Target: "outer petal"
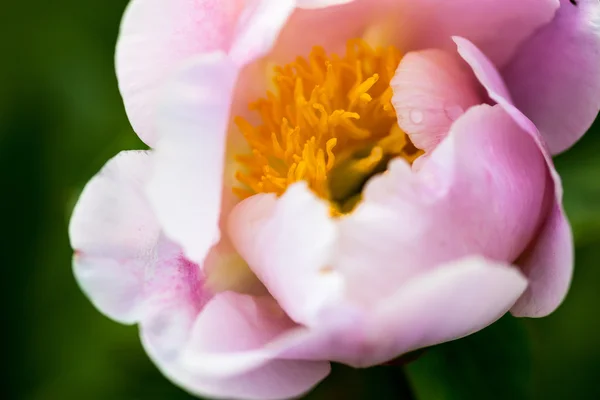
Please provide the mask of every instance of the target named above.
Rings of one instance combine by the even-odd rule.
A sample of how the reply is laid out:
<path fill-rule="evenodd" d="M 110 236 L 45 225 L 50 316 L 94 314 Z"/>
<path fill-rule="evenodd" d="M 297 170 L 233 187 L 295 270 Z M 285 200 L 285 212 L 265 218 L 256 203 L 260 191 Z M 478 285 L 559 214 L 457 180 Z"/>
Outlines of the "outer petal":
<path fill-rule="evenodd" d="M 281 360 L 273 360 L 275 353 L 262 350 L 271 340 L 295 326 L 270 298 L 257 299 L 231 292 L 216 295 L 198 315 L 196 319 L 190 318 L 172 319 L 173 312 L 177 313 L 177 304 L 172 308 L 161 310 L 160 314 L 142 322 L 142 339 L 147 351 L 167 376 L 194 394 L 222 398 L 275 399 L 295 397 L 307 391 L 329 373 L 329 362 L 320 362 Z M 169 320 L 169 325 L 162 324 L 163 317 Z M 186 332 L 185 337 L 180 336 L 180 332 Z M 246 362 L 251 357 L 251 363 Z"/>
<path fill-rule="evenodd" d="M 175 302 L 178 306 L 173 318 L 180 312 L 189 315 L 197 313 L 210 296 L 203 290 L 203 280 L 199 267 L 182 256 L 181 249 L 164 238 L 144 194 L 144 186 L 150 171 L 152 154 L 134 151 L 122 153 L 108 162 L 101 172 L 88 183 L 74 211 L 70 225 L 70 234 L 72 245 L 75 250 L 74 271 L 80 285 L 96 306 L 110 317 L 124 323 L 133 323 Z"/>
<path fill-rule="evenodd" d="M 547 142 L 552 153 L 556 154 L 571 146 L 589 129 L 600 109 L 600 3 L 596 0 L 561 0 L 561 7 L 553 21 L 538 32 L 522 46 L 511 63 L 502 70 L 502 74 L 511 93 L 516 106 L 535 123 Z"/>
<path fill-rule="evenodd" d="M 454 123 L 448 135 L 431 154 L 418 171 L 414 171 L 402 160 L 393 161 L 385 174 L 372 178 L 363 192 L 363 201 L 354 212 L 340 222 L 339 256 L 336 264 L 347 279 L 348 296 L 367 304 L 375 304 L 395 292 L 397 287 L 415 276 L 446 262 L 474 254 L 508 263 L 514 261 L 523 251 L 534 235 L 543 219 L 547 171 L 542 154 L 530 136 L 519 127 L 502 108 L 482 105 L 473 107 Z"/>
<path fill-rule="evenodd" d="M 241 373 L 257 367 L 269 360 L 268 357 L 262 357 L 250 365 L 246 362 L 239 362 L 245 358 L 240 356 L 251 354 L 253 350 L 261 349 L 280 335 L 295 328 L 296 324 L 284 313 L 273 298 L 269 296 L 259 297 L 252 297 L 232 292 L 225 292 L 215 297 L 202 312 L 195 321 L 192 337 L 184 355 L 188 364 L 197 366 L 200 371 L 205 364 L 204 373 L 216 376 Z"/>
<path fill-rule="evenodd" d="M 507 90 L 500 75 L 488 59 L 471 43 L 465 39 L 455 38 L 459 52 L 471 66 L 483 86 L 487 89 L 489 96 L 507 111 L 518 125 L 534 139 L 545 158 L 553 184 L 554 197 L 550 203 L 549 213 L 535 240 L 530 245 L 528 251 L 520 261 L 520 265 L 530 281 L 529 288 L 512 311 L 518 316 L 540 317 L 551 313 L 563 300 L 570 284 L 573 266 L 573 241 L 571 229 L 562 207 L 562 187 L 560 177 L 554 168 L 551 157 L 539 132 L 534 124 L 511 103 Z"/>
<path fill-rule="evenodd" d="M 288 22 L 283 28 L 272 52 L 269 57 L 275 64 L 284 64 L 292 61 L 299 56 L 307 56 L 315 45 L 322 46 L 329 52 L 343 52 L 348 39 L 360 37 L 364 35 L 369 25 L 373 23 L 382 12 L 384 7 L 389 10 L 389 5 L 380 0 L 369 1 L 359 0 L 350 1 L 345 3 L 335 0 L 317 0 L 297 1 L 298 7 L 292 14 Z"/>
<path fill-rule="evenodd" d="M 431 49 L 422 51 L 408 53 L 401 61 L 391 82 L 394 93 L 392 101 L 398 116 L 398 125 L 409 135 L 412 142 L 418 147 L 428 152 L 434 149 L 449 131 L 451 124 L 465 112 L 469 107 L 482 103 L 482 97 L 479 92 L 479 86 L 468 66 L 456 55 L 438 49 Z"/>
<path fill-rule="evenodd" d="M 542 317 L 551 313 L 561 304 L 569 289 L 574 261 L 573 246 L 573 239 L 570 226 L 560 203 L 555 203 L 545 224 L 538 237 L 531 247 L 518 262 L 530 282 L 529 289 L 514 306 L 511 310 L 512 315 L 526 317 Z"/>
<path fill-rule="evenodd" d="M 277 346 L 283 357 L 320 360 L 325 359 L 344 363 L 358 367 L 367 367 L 383 363 L 410 351 L 466 336 L 487 326 L 506 313 L 524 291 L 528 282 L 517 268 L 478 257 L 471 257 L 451 262 L 416 277 L 396 289 L 395 293 L 385 298 L 374 308 L 362 309 L 347 303 L 330 314 L 324 314 L 318 325 L 312 327 L 306 332 L 297 332 L 296 336 L 280 340 Z"/>
<path fill-rule="evenodd" d="M 478 257 L 474 257 L 456 261 L 442 266 L 407 283 L 391 298 L 382 303 L 380 308 L 374 312 L 371 341 L 377 346 L 377 351 L 367 364 L 374 365 L 387 361 L 410 351 L 463 337 L 482 329 L 495 321 L 506 313 L 527 287 L 527 281 L 517 269 L 505 264 L 497 263 Z"/>
<path fill-rule="evenodd" d="M 256 300 L 248 296 L 227 293 L 214 297 L 206 291 L 204 275 L 199 267 L 182 256 L 181 249 L 164 238 L 145 198 L 144 188 L 153 158 L 147 152 L 125 152 L 108 162 L 104 169 L 87 185 L 74 211 L 70 227 L 71 243 L 76 250 L 74 272 L 82 288 L 98 308 L 110 317 L 124 323 L 140 322 L 142 340 L 148 352 L 157 365 L 170 379 L 194 393 L 210 397 L 262 399 L 294 397 L 309 389 L 329 373 L 329 362 L 273 360 L 285 347 L 275 352 L 262 350 L 268 341 L 296 327 L 270 297 Z M 207 360 L 220 368 L 218 372 L 200 373 L 189 368 L 182 360 L 187 351 L 191 357 L 206 355 Z M 210 270 L 229 260 L 227 243 L 221 243 L 209 252 L 205 267 Z M 240 370 L 239 360 L 249 359 L 253 362 Z M 227 365 L 223 362 L 233 358 L 239 363 Z"/>
<path fill-rule="evenodd" d="M 289 61 L 299 55 L 307 55 L 314 45 L 324 46 L 328 51 L 342 51 L 348 38 L 364 37 L 374 44 L 387 44 L 391 42 L 406 52 L 431 48 L 451 50 L 453 46 L 450 37 L 454 35 L 465 36 L 484 48 L 498 65 L 506 64 L 519 45 L 537 29 L 550 21 L 559 5 L 559 0 L 507 0 L 503 1 L 487 0 L 451 0 L 356 0 L 345 4 L 314 10 L 296 10 L 283 30 L 275 49 L 277 62 Z M 335 2 L 314 0 L 309 3 L 333 3 Z"/>
<path fill-rule="evenodd" d="M 73 212 L 69 228 L 71 244 L 75 251 L 73 263 L 74 273 L 82 289 L 86 293 L 97 308 L 108 316 L 122 323 L 134 323 L 138 319 L 143 298 L 144 271 L 146 266 L 155 254 L 160 232 L 158 225 L 142 193 L 142 187 L 147 178 L 150 161 L 150 156 L 145 152 L 122 152 L 107 163 L 100 173 L 87 184 Z"/>
<path fill-rule="evenodd" d="M 268 50 L 293 8 L 293 0 L 168 0 L 132 0 L 123 18 L 116 54 L 116 68 L 120 88 L 128 115 L 135 131 L 149 146 L 154 146 L 156 139 L 156 110 L 161 88 L 170 74 L 187 58 L 211 52 L 228 52 L 233 48 L 237 48 L 236 53 L 244 50 L 246 57 L 238 61 L 245 62 L 252 57 L 258 57 Z M 249 32 L 250 27 L 256 28 Z"/>
<path fill-rule="evenodd" d="M 146 143 L 153 146 L 156 139 L 156 108 L 161 88 L 167 77 L 182 60 L 198 54 L 216 51 L 227 51 L 231 45 L 237 20 L 243 9 L 243 0 L 169 0 L 132 0 L 125 12 L 121 27 L 116 53 L 116 67 L 120 90 L 133 128 Z"/>
<path fill-rule="evenodd" d="M 181 245 L 187 257 L 201 265 L 211 245 L 217 243 L 220 236 L 218 227 L 222 195 L 222 184 L 227 124 L 229 120 L 229 110 L 237 69 L 222 52 L 194 58 L 177 73 L 169 84 L 161 105 L 158 123 L 160 136 L 156 146 L 154 175 L 148 185 L 149 199 L 167 236 Z"/>
<path fill-rule="evenodd" d="M 185 351 L 183 359 L 184 364 L 189 370 L 216 378 L 223 378 L 233 374 L 244 374 L 254 369 L 263 367 L 269 364 L 279 364 L 284 370 L 289 363 L 283 360 L 291 360 L 297 363 L 299 360 L 316 361 L 327 364 L 324 360 L 338 361 L 353 365 L 361 365 L 367 357 L 372 357 L 374 348 L 378 343 L 366 343 L 366 331 L 369 327 L 371 310 L 362 310 L 354 305 L 347 303 L 325 312 L 315 326 L 310 327 L 296 326 L 283 312 L 272 298 L 251 298 L 233 293 L 224 293 L 216 297 L 202 314 L 196 324 L 193 337 Z M 323 365 L 313 364 L 315 368 L 322 370 Z M 215 331 L 214 326 L 223 328 Z M 239 335 L 242 330 L 245 334 Z"/>
<path fill-rule="evenodd" d="M 325 306 L 338 302 L 343 292 L 342 276 L 331 268 L 337 232 L 334 222 L 329 218 L 327 205 L 312 194 L 303 182 L 290 186 L 282 197 L 278 199 L 273 195 L 255 195 L 240 203 L 231 213 L 229 223 L 229 232 L 234 245 L 269 291 L 293 320 L 309 326 Z"/>
<path fill-rule="evenodd" d="M 502 1 L 490 0 L 422 0 L 418 2 L 407 0 L 406 13 L 408 27 L 400 29 L 411 39 L 411 49 L 438 48 L 442 46 L 447 49 L 451 48 L 450 36 L 459 35 L 470 39 L 486 52 L 496 65 L 504 65 L 511 58 L 518 46 L 536 30 L 550 21 L 553 17 L 559 5 L 559 0 L 506 0 Z"/>

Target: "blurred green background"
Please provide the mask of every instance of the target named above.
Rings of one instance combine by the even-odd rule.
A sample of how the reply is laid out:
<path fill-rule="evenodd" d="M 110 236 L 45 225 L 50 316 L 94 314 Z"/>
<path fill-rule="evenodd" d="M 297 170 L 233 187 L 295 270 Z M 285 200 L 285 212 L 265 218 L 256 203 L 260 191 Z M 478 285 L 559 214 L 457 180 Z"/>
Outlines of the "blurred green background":
<path fill-rule="evenodd" d="M 82 187 L 107 159 L 122 149 L 143 148 L 128 124 L 117 88 L 113 67 L 113 56 L 120 18 L 128 0 L 59 0 L 52 2 L 37 0 L 28 2 L 6 1 L 2 6 L 0 82 L 0 169 L 2 220 L 3 287 L 4 307 L 2 326 L 5 335 L 3 399 L 88 399 L 92 400 L 167 399 L 171 400 L 192 398 L 166 381 L 145 356 L 138 341 L 136 327 L 123 327 L 101 316 L 81 294 L 71 274 L 71 254 L 67 234 L 68 218 Z M 575 148 L 555 160 L 565 183 L 565 205 L 574 228 L 577 247 L 576 270 L 571 292 L 563 306 L 550 317 L 539 320 L 518 320 L 508 317 L 480 333 L 469 338 L 434 348 L 408 367 L 408 377 L 419 399 L 600 399 L 600 267 L 600 123 Z M 402 376 L 397 368 L 385 367 L 361 371 L 336 366 L 333 375 L 310 396 L 315 399 L 403 398 Z"/>

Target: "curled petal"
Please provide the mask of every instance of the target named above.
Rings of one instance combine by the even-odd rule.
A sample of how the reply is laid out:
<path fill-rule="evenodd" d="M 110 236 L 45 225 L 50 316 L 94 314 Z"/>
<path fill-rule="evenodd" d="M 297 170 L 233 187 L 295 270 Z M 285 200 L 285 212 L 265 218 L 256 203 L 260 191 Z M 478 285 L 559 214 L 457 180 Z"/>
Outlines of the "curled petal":
<path fill-rule="evenodd" d="M 281 357 L 319 360 L 324 359 L 340 362 L 357 367 L 368 367 L 386 362 L 410 351 L 466 336 L 491 324 L 507 312 L 527 287 L 527 280 L 516 267 L 475 256 L 471 256 L 440 265 L 435 269 L 421 274 L 399 286 L 390 296 L 386 297 L 373 308 L 360 308 L 348 303 L 321 319 L 319 324 L 310 328 L 307 332 L 300 332 L 279 344 L 279 348 L 285 347 Z"/>
<path fill-rule="evenodd" d="M 213 52 L 232 53 L 237 61 L 245 63 L 259 57 L 268 51 L 293 8 L 292 0 L 150 0 L 133 0 L 127 8 L 122 23 L 116 53 L 116 68 L 119 86 L 131 124 L 142 140 L 153 147 L 157 139 L 157 129 L 155 125 L 158 103 L 162 95 L 162 88 L 173 72 L 187 59 Z"/>
<path fill-rule="evenodd" d="M 392 102 L 398 116 L 398 124 L 409 136 L 411 140 L 417 147 L 429 152 L 441 141 L 448 132 L 452 123 L 458 118 L 469 108 L 482 102 L 477 83 L 469 69 L 460 58 L 442 50 L 431 49 L 409 53 L 403 57 L 391 82 L 391 86 L 394 91 Z"/>
<path fill-rule="evenodd" d="M 550 22 L 559 6 L 559 0 L 507 0 L 503 1 L 487 0 L 456 0 L 452 1 L 438 0 L 422 0 L 417 2 L 405 0 L 406 27 L 401 28 L 410 42 L 410 49 L 442 48 L 451 49 L 452 44 L 450 40 L 451 36 L 456 35 L 465 37 L 472 41 L 484 51 L 496 65 L 505 65 L 511 58 L 520 44 L 539 28 Z"/>
<path fill-rule="evenodd" d="M 400 354 L 466 336 L 480 330 L 494 322 L 507 312 L 527 287 L 527 280 L 515 267 L 477 257 L 469 257 L 444 265 L 409 282 L 376 310 L 373 317 L 372 334 L 371 340 L 378 345 L 377 351 L 368 364 L 373 365 L 388 361 Z"/>
<path fill-rule="evenodd" d="M 153 160 L 151 153 L 131 151 L 122 153 L 108 162 L 101 172 L 88 183 L 74 211 L 70 226 L 71 243 L 75 250 L 74 265 L 75 275 L 83 289 L 98 308 L 112 318 L 124 323 L 134 323 L 171 307 L 187 315 L 194 315 L 211 296 L 203 289 L 203 278 L 197 265 L 184 258 L 179 247 L 167 240 L 162 234 L 145 196 L 144 190 Z"/>
<path fill-rule="evenodd" d="M 559 5 L 559 0 L 507 0 L 503 1 L 487 0 L 450 0 L 356 0 L 348 2 L 340 1 L 311 0 L 298 2 L 299 9 L 294 12 L 283 30 L 274 50 L 278 62 L 289 62 L 299 55 L 306 55 L 314 45 L 321 45 L 328 51 L 343 51 L 347 38 L 362 37 L 374 45 L 395 45 L 404 52 L 435 48 L 453 51 L 452 35 L 464 36 L 481 46 L 497 65 L 505 65 L 511 58 L 520 44 L 524 41 L 537 29 L 551 21 Z M 336 5 L 317 9 L 303 9 L 307 3 L 318 5 Z"/>
<path fill-rule="evenodd" d="M 296 327 L 270 297 L 254 299 L 249 296 L 228 292 L 214 296 L 206 291 L 204 275 L 199 266 L 183 257 L 181 249 L 163 237 L 145 196 L 144 188 L 152 165 L 152 154 L 145 152 L 124 152 L 110 161 L 86 187 L 74 211 L 70 226 L 71 243 L 75 249 L 74 272 L 81 287 L 99 309 L 110 317 L 124 323 L 140 323 L 142 341 L 150 356 L 167 377 L 188 390 L 200 395 L 223 398 L 240 397 L 251 399 L 277 399 L 297 396 L 308 390 L 329 373 L 329 362 L 275 360 L 286 347 L 265 351 L 264 345 Z M 232 258 L 228 246 L 220 244 L 209 251 L 205 267 L 208 271 Z M 197 358 L 210 362 L 213 371 L 201 373 L 182 360 Z M 251 358 L 252 364 L 239 362 Z M 225 363 L 233 359 L 236 363 Z"/>
<path fill-rule="evenodd" d="M 530 288 L 519 300 L 511 310 L 513 315 L 521 317 L 541 317 L 546 316 L 555 310 L 563 301 L 568 291 L 571 281 L 574 259 L 571 228 L 562 208 L 559 203 L 555 203 L 544 226 L 539 235 L 531 247 L 518 262 L 530 282 Z"/>
<path fill-rule="evenodd" d="M 532 33 L 552 20 L 559 5 L 559 0 L 507 0 L 500 2 L 492 0 L 456 0 L 452 1 L 438 0 L 356 0 L 348 5 L 340 7 L 336 12 L 353 11 L 352 18 L 332 19 L 333 23 L 341 29 L 350 24 L 362 26 L 365 33 L 372 29 L 379 30 L 382 35 L 405 51 L 412 51 L 433 48 L 448 50 L 452 48 L 451 36 L 459 35 L 470 39 L 485 51 L 496 65 L 505 65 L 511 58 L 520 44 L 530 37 Z"/>
<path fill-rule="evenodd" d="M 600 3 L 596 0 L 580 0 L 575 4 L 568 0 L 561 0 L 561 6 L 554 20 L 539 31 L 521 47 L 509 65 L 501 71 L 516 106 L 537 126 L 553 154 L 559 153 L 571 146 L 589 129 L 600 109 Z"/>
<path fill-rule="evenodd" d="M 233 40 L 236 23 L 243 9 L 243 1 L 237 0 L 149 0 L 133 0 L 129 4 L 122 21 L 116 53 L 116 68 L 119 86 L 131 124 L 140 137 L 149 145 L 153 146 L 156 140 L 156 109 L 161 93 L 161 88 L 168 77 L 184 59 L 200 54 L 218 51 L 228 51 Z"/>
<path fill-rule="evenodd" d="M 375 304 L 404 282 L 443 263 L 474 254 L 480 254 L 490 259 L 511 263 L 520 255 L 534 236 L 543 220 L 547 178 L 547 169 L 541 152 L 529 135 L 521 129 L 500 106 L 479 105 L 471 108 L 454 123 L 448 135 L 422 164 L 417 172 L 401 159 L 392 161 L 386 173 L 371 179 L 363 192 L 363 202 L 348 216 L 340 221 L 339 268 L 346 278 L 348 295 L 366 304 Z"/>
<path fill-rule="evenodd" d="M 100 173 L 87 184 L 73 212 L 69 228 L 70 243 L 75 251 L 73 263 L 74 273 L 80 286 L 99 310 L 121 323 L 135 323 L 139 317 L 143 298 L 144 270 L 155 253 L 160 234 L 159 227 L 143 194 L 143 185 L 147 179 L 151 156 L 145 152 L 132 151 L 121 153 L 107 163 Z"/>
<path fill-rule="evenodd" d="M 519 126 L 532 137 L 545 159 L 549 175 L 553 183 L 546 218 L 535 239 L 528 247 L 527 252 L 519 263 L 530 281 L 528 289 L 512 311 L 519 316 L 540 317 L 551 313 L 564 299 L 571 281 L 573 266 L 573 241 L 571 229 L 562 206 L 562 186 L 560 178 L 554 167 L 550 154 L 540 133 L 534 124 L 518 109 L 512 104 L 508 91 L 499 73 L 481 51 L 466 39 L 454 38 L 460 55 L 470 64 L 481 83 L 486 89 L 490 97 L 506 110 L 506 111 Z"/>
<path fill-rule="evenodd" d="M 271 298 L 255 298 L 230 292 L 217 294 L 196 317 L 171 321 L 168 329 L 157 329 L 154 320 L 142 321 L 141 330 L 144 346 L 163 372 L 175 382 L 195 394 L 220 398 L 275 399 L 295 397 L 309 390 L 329 373 L 329 362 L 321 362 L 274 359 L 279 351 L 270 351 L 267 345 L 279 335 L 283 335 L 295 326 Z M 186 329 L 187 336 L 182 340 L 174 326 Z"/>

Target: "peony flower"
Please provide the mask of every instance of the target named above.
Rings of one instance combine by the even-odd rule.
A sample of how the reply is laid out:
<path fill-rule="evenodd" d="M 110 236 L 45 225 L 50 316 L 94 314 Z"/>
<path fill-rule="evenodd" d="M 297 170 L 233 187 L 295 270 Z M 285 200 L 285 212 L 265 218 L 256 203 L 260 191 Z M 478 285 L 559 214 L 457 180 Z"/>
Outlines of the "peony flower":
<path fill-rule="evenodd" d="M 561 185 L 550 156 L 569 147 L 587 130 L 600 109 L 600 3 L 596 0 L 344 0 L 133 0 L 126 11 L 117 48 L 117 74 L 127 113 L 136 132 L 153 150 L 124 152 L 113 159 L 87 185 L 73 213 L 70 227 L 75 274 L 81 287 L 100 311 L 123 324 L 139 324 L 144 349 L 167 377 L 194 394 L 224 398 L 271 399 L 299 396 L 324 379 L 334 361 L 361 368 L 383 363 L 412 350 L 459 338 L 486 327 L 508 311 L 517 316 L 541 318 L 559 306 L 568 288 L 574 259 L 571 232 L 561 205 Z"/>

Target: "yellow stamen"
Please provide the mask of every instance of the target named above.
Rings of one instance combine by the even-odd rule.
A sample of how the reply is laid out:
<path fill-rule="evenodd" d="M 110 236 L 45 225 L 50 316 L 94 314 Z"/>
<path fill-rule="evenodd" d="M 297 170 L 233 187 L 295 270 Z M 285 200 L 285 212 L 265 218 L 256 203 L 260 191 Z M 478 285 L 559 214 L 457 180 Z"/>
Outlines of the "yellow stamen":
<path fill-rule="evenodd" d="M 360 190 L 370 176 L 384 171 L 390 158 L 401 157 L 411 162 L 423 153 L 412 145 L 408 137 L 398 126 L 394 109 L 391 102 L 393 92 L 389 85 L 402 56 L 394 47 L 378 47 L 374 49 L 361 39 L 354 39 L 347 43 L 346 54 L 341 57 L 335 54 L 327 55 L 322 47 L 314 47 L 307 58 L 298 57 L 296 61 L 282 67 L 275 67 L 273 76 L 274 92 L 268 92 L 266 96 L 250 104 L 250 109 L 258 113 L 261 123 L 255 126 L 239 116 L 234 121 L 252 149 L 252 153 L 236 157 L 243 170 L 235 176 L 243 187 L 234 189 L 235 194 L 242 198 L 261 192 L 273 192 L 281 196 L 290 184 L 304 179 L 317 195 L 332 202 L 339 213 L 348 212 L 360 199 Z"/>

